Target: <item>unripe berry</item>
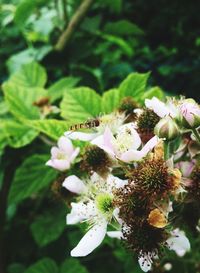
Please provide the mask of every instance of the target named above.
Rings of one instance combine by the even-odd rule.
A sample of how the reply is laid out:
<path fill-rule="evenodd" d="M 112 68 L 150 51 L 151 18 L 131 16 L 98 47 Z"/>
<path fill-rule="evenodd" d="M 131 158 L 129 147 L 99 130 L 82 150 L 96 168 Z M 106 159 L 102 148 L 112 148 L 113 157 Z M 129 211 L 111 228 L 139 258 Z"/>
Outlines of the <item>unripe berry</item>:
<path fill-rule="evenodd" d="M 162 118 L 155 127 L 154 132 L 158 137 L 167 139 L 168 140 L 172 140 L 176 138 L 179 134 L 179 130 L 178 126 L 174 120 L 169 116 L 165 116 L 167 117 Z"/>

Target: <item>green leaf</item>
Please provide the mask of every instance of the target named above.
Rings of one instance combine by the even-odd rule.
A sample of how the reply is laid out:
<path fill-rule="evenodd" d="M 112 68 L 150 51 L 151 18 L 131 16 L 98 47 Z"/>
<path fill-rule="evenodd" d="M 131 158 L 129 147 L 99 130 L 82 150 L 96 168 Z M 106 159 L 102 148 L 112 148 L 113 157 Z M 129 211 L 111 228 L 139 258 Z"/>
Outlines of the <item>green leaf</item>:
<path fill-rule="evenodd" d="M 42 66 L 35 62 L 30 62 L 32 63 L 25 64 L 22 66 L 20 70 L 15 73 L 10 77 L 9 82 L 11 82 L 17 86 L 24 87 L 44 87 L 47 80 L 47 75 L 45 70 Z"/>
<path fill-rule="evenodd" d="M 133 97 L 137 102 L 139 100 L 141 95 L 144 93 L 147 81 L 149 77 L 149 73 L 142 74 L 138 73 L 131 73 L 120 85 L 119 87 L 121 95 L 121 98 L 129 96 Z"/>
<path fill-rule="evenodd" d="M 10 264 L 7 269 L 7 272 L 10 273 L 23 273 L 25 270 L 25 266 L 19 263 L 12 263 L 14 264 Z"/>
<path fill-rule="evenodd" d="M 62 265 L 60 271 L 60 273 L 89 273 L 89 272 L 86 268 L 85 266 L 81 265 L 81 264 L 78 259 L 72 258 L 70 258 L 66 260 Z"/>
<path fill-rule="evenodd" d="M 35 1 L 31 0 L 23 0 L 17 7 L 15 14 L 14 19 L 16 23 L 19 27 L 23 27 L 26 21 L 32 13 L 35 7 Z"/>
<path fill-rule="evenodd" d="M 12 120 L 5 120 L 1 123 L 3 123 L 4 132 L 8 143 L 11 147 L 16 148 L 22 147 L 30 143 L 37 137 L 38 133 L 36 130 L 31 129 L 27 126 L 16 121 Z"/>
<path fill-rule="evenodd" d="M 120 94 L 119 89 L 112 89 L 105 92 L 104 93 L 102 97 L 102 112 L 108 114 L 106 113 L 110 113 L 118 107 L 120 103 Z"/>
<path fill-rule="evenodd" d="M 157 87 L 153 87 L 146 91 L 141 97 L 140 101 L 143 102 L 144 102 L 145 99 L 152 99 L 150 98 L 156 97 L 161 100 L 164 98 L 164 94 L 163 90 L 159 87 L 155 86 Z"/>
<path fill-rule="evenodd" d="M 65 214 L 66 214 L 66 210 L 63 206 L 59 206 L 49 210 L 43 214 L 37 217 L 35 221 L 31 224 L 31 231 L 35 240 L 40 247 L 42 247 L 58 239 L 64 230 L 66 225 Z"/>
<path fill-rule="evenodd" d="M 40 190 L 48 186 L 56 177 L 57 173 L 53 169 L 46 166 L 45 164 L 49 158 L 49 155 L 38 155 L 36 154 L 26 159 L 23 163 L 17 170 L 14 177 L 9 194 L 9 203 L 13 203 L 18 202 L 36 193 Z"/>
<path fill-rule="evenodd" d="M 40 260 L 29 267 L 25 272 L 26 273 L 58 273 L 58 268 L 54 260 L 53 260 L 49 258 L 44 258 Z"/>
<path fill-rule="evenodd" d="M 130 35 L 143 35 L 144 33 L 138 26 L 134 24 L 130 21 L 126 20 L 121 20 L 114 22 L 110 22 L 105 25 L 104 30 L 105 32 L 110 34 L 119 36 Z"/>
<path fill-rule="evenodd" d="M 5 99 L 10 111 L 13 115 L 19 119 L 39 119 L 40 117 L 40 113 L 39 108 L 33 105 L 33 103 L 38 101 L 38 100 L 42 98 L 47 97 L 47 91 L 42 88 L 39 87 L 31 88 L 20 87 L 20 86 L 13 83 L 8 82 L 3 85 L 4 95 L 5 93 Z"/>
<path fill-rule="evenodd" d="M 101 110 L 101 97 L 93 90 L 87 87 L 81 87 L 79 88 L 73 89 L 66 93 L 61 103 L 61 116 L 64 118 L 68 119 L 73 122 L 82 122 L 90 118 L 98 116 Z"/>
<path fill-rule="evenodd" d="M 51 102 L 55 102 L 54 101 L 61 98 L 65 92 L 66 92 L 70 89 L 76 86 L 80 79 L 79 78 L 71 77 L 65 77 L 53 84 L 48 90 L 48 94 L 50 97 Z"/>
<path fill-rule="evenodd" d="M 65 121 L 58 120 L 54 119 L 50 119 L 48 120 L 40 120 L 28 121 L 27 125 L 34 128 L 40 132 L 44 133 L 45 134 L 51 138 L 55 140 L 59 140 L 57 139 L 65 133 L 68 129 L 69 128 L 69 124 Z"/>
<path fill-rule="evenodd" d="M 1 101 L 0 104 L 0 116 L 3 116 L 8 113 L 8 107 L 5 101 Z"/>

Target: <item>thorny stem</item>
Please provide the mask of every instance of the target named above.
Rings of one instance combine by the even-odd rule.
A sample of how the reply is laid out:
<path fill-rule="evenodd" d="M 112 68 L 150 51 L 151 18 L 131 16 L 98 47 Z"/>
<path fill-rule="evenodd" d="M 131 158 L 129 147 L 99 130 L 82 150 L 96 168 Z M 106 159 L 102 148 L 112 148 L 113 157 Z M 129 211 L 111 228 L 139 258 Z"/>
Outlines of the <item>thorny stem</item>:
<path fill-rule="evenodd" d="M 58 40 L 55 46 L 55 50 L 58 51 L 62 51 L 66 46 L 69 42 L 75 31 L 83 19 L 86 15 L 89 9 L 93 3 L 93 0 L 83 0 L 82 4 L 79 7 L 71 19 L 67 27 L 61 35 Z"/>
<path fill-rule="evenodd" d="M 193 128 L 192 131 L 198 143 L 200 144 L 200 136 L 196 128 Z"/>

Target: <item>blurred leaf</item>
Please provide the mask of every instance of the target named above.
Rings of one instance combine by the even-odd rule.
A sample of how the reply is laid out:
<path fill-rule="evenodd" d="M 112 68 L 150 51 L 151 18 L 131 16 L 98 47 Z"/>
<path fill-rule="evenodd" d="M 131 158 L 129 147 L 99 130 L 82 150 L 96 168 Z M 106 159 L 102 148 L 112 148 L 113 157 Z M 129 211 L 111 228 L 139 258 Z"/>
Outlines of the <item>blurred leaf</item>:
<path fill-rule="evenodd" d="M 145 92 L 144 93 L 141 97 L 140 101 L 143 102 L 144 102 L 145 99 L 152 99 L 150 98 L 156 97 L 161 100 L 164 98 L 164 93 L 161 88 L 156 86 L 157 87 L 153 87 L 148 90 Z"/>
<path fill-rule="evenodd" d="M 4 130 L 6 137 L 8 143 L 11 147 L 16 148 L 22 147 L 30 143 L 37 137 L 38 133 L 36 130 L 31 129 L 27 126 L 19 123 L 19 122 L 12 120 L 4 120 L 2 121 L 4 129 Z"/>
<path fill-rule="evenodd" d="M 98 31 L 97 34 L 98 35 L 102 38 L 111 43 L 112 44 L 113 44 L 119 47 L 123 52 L 123 53 L 129 57 L 131 57 L 133 54 L 133 50 L 131 46 L 130 46 L 128 42 L 121 38 L 113 35 L 103 33 Z"/>
<path fill-rule="evenodd" d="M 55 102 L 54 101 L 61 98 L 66 91 L 67 93 L 68 89 L 70 89 L 76 86 L 80 79 L 79 78 L 71 77 L 70 76 L 68 77 L 63 78 L 55 83 L 49 88 L 48 89 L 48 95 L 50 96 L 51 100 L 51 102 Z"/>
<path fill-rule="evenodd" d="M 74 89 L 70 90 L 66 93 L 65 94 L 63 99 L 61 103 L 61 116 L 64 118 L 68 119 L 73 122 L 81 122 L 85 121 L 89 118 L 95 117 L 98 116 L 101 111 L 101 97 L 93 90 L 87 87 L 81 87 Z"/>
<path fill-rule="evenodd" d="M 37 217 L 33 223 L 31 225 L 31 231 L 35 240 L 40 247 L 42 247 L 54 241 L 59 238 L 59 237 L 62 233 L 63 232 L 66 225 L 65 214 L 66 216 L 66 210 L 63 206 L 59 206 L 54 208 L 47 211 L 43 214 Z"/>
<path fill-rule="evenodd" d="M 19 263 L 12 263 L 14 264 L 10 264 L 7 269 L 7 272 L 10 273 L 23 273 L 25 270 L 25 266 Z"/>
<path fill-rule="evenodd" d="M 47 120 L 38 120 L 30 121 L 30 119 L 27 123 L 27 125 L 34 128 L 40 132 L 44 133 L 45 134 L 51 138 L 55 140 L 59 140 L 57 139 L 65 133 L 68 129 L 69 125 L 66 121 L 63 121 L 54 119 L 51 119 Z"/>
<path fill-rule="evenodd" d="M 32 47 L 19 52 L 19 53 L 14 54 L 7 60 L 6 64 L 10 73 L 13 73 L 21 69 L 21 66 L 22 68 L 24 64 L 27 64 L 34 61 L 38 61 L 42 60 L 45 56 L 47 54 L 52 50 L 52 46 L 50 45 L 45 45 L 35 48 Z"/>
<path fill-rule="evenodd" d="M 29 267 L 25 272 L 26 273 L 58 273 L 58 268 L 54 260 L 53 260 L 49 258 L 44 258 L 40 260 Z"/>
<path fill-rule="evenodd" d="M 78 259 L 72 258 L 70 258 L 66 260 L 65 261 L 62 265 L 60 271 L 60 273 L 89 273 L 89 271 L 87 270 L 85 266 L 81 265 L 81 264 Z"/>
<path fill-rule="evenodd" d="M 57 174 L 56 171 L 51 168 L 47 167 L 45 164 L 49 158 L 49 155 L 37 155 L 37 154 L 31 156 L 24 160 L 23 164 L 17 169 L 13 180 L 9 194 L 9 203 L 13 203 L 18 202 L 26 198 L 31 196 L 33 193 L 37 193 L 40 190 L 46 187 L 55 179 Z"/>
<path fill-rule="evenodd" d="M 105 92 L 104 93 L 102 97 L 102 111 L 106 113 L 110 113 L 118 107 L 120 103 L 120 94 L 119 89 L 112 89 Z"/>
<path fill-rule="evenodd" d="M 107 33 L 114 35 L 124 36 L 125 35 L 143 35 L 144 33 L 138 26 L 127 20 L 118 20 L 120 21 L 113 22 L 109 22 L 105 25 L 104 30 Z"/>
<path fill-rule="evenodd" d="M 10 112 L 15 116 L 20 119 L 39 119 L 40 117 L 40 113 L 39 108 L 38 108 L 32 104 L 37 101 L 42 98 L 47 97 L 47 91 L 42 88 L 38 87 L 33 88 L 21 87 L 18 85 L 12 82 L 8 82 L 3 85 L 3 88 L 7 105 L 8 105 Z"/>
<path fill-rule="evenodd" d="M 10 77 L 9 82 L 11 82 L 17 86 L 24 87 L 44 87 L 45 84 L 47 80 L 47 75 L 45 70 L 42 66 L 35 62 L 31 62 L 31 63 L 23 65 L 20 70 L 15 73 Z"/>
<path fill-rule="evenodd" d="M 32 0 L 23 0 L 17 7 L 14 18 L 15 21 L 19 27 L 23 27 L 26 22 L 26 21 L 28 18 L 32 13 L 36 5 L 36 1 Z"/>
<path fill-rule="evenodd" d="M 140 100 L 140 96 L 144 93 L 147 81 L 149 77 L 149 73 L 142 74 L 138 73 L 132 73 L 120 84 L 119 89 L 120 89 L 121 97 L 125 97 L 129 96 L 133 97 L 136 101 Z"/>
<path fill-rule="evenodd" d="M 6 114 L 7 114 L 8 110 L 8 107 L 5 101 L 1 101 L 0 104 L 0 116 L 2 116 Z"/>

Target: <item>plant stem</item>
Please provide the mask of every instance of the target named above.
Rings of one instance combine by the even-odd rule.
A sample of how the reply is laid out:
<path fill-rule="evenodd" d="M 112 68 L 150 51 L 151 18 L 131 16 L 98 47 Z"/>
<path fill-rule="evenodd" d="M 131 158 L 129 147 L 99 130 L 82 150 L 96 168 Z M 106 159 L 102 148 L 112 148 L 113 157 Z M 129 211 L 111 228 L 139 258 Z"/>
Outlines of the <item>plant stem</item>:
<path fill-rule="evenodd" d="M 192 131 L 198 143 L 200 144 L 200 136 L 196 128 L 193 128 Z"/>
<path fill-rule="evenodd" d="M 168 160 L 170 156 L 170 141 L 164 141 L 164 156 L 165 160 Z"/>
<path fill-rule="evenodd" d="M 83 0 L 82 4 L 79 7 L 71 19 L 67 27 L 61 35 L 58 40 L 55 46 L 55 50 L 58 51 L 62 51 L 66 46 L 69 42 L 75 31 L 83 19 L 86 15 L 89 9 L 93 3 L 93 0 Z"/>
<path fill-rule="evenodd" d="M 62 0 L 63 15 L 63 18 L 65 22 L 66 25 L 68 21 L 67 6 L 67 0 Z"/>

